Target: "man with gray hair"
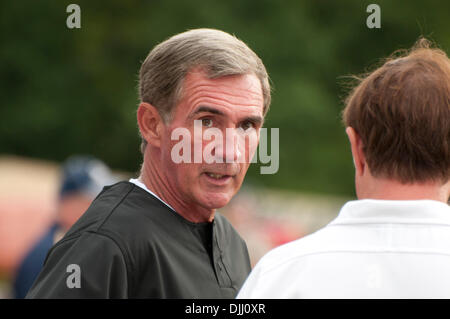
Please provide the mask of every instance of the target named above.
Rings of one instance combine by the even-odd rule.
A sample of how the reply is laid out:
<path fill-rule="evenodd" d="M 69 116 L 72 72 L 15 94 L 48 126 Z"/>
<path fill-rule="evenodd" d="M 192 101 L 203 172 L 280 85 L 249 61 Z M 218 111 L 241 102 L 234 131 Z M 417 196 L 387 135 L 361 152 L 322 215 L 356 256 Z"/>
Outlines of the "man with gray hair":
<path fill-rule="evenodd" d="M 137 119 L 142 142 L 143 163 L 139 177 L 107 188 L 99 195 L 84 215 L 49 253 L 43 270 L 27 296 L 31 298 L 234 298 L 250 271 L 250 263 L 246 244 L 227 220 L 215 210 L 227 204 L 240 188 L 259 140 L 259 132 L 270 103 L 270 89 L 267 72 L 259 57 L 239 39 L 224 32 L 211 29 L 197 29 L 178 34 L 159 44 L 148 55 L 141 67 L 139 87 L 141 100 L 137 113 Z M 211 160 L 202 160 L 206 153 Z M 183 145 L 180 156 L 179 142 Z"/>

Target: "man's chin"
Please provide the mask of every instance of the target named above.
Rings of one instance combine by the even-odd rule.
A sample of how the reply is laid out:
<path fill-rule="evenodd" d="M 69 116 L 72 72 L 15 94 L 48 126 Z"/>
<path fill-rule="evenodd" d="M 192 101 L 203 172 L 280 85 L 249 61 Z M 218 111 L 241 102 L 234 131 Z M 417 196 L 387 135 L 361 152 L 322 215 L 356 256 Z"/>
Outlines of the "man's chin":
<path fill-rule="evenodd" d="M 212 194 L 208 193 L 210 194 L 205 194 L 202 201 L 201 202 L 203 207 L 209 209 L 219 209 L 227 205 L 230 201 L 233 196 L 229 194 L 224 194 L 218 193 L 220 194 L 214 193 Z"/>

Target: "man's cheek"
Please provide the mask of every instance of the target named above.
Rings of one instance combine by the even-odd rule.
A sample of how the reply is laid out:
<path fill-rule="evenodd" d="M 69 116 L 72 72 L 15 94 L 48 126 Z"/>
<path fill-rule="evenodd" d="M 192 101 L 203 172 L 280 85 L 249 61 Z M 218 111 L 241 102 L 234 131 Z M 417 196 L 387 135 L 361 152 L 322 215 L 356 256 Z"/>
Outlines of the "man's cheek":
<path fill-rule="evenodd" d="M 259 136 L 255 134 L 253 135 L 247 136 L 243 141 L 241 138 L 241 143 L 240 147 L 242 155 L 242 159 L 240 162 L 249 164 L 253 161 L 252 160 L 255 155 L 258 146 L 259 140 Z"/>
<path fill-rule="evenodd" d="M 249 151 L 249 158 L 247 163 L 251 163 L 251 162 L 255 155 L 257 150 L 258 142 L 256 141 L 254 146 L 251 147 Z"/>

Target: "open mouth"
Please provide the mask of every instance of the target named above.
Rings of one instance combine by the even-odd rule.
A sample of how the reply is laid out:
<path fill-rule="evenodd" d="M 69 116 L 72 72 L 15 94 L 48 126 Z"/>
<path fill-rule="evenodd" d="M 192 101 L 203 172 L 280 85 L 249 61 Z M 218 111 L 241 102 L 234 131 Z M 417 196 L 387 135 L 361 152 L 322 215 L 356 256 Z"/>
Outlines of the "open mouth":
<path fill-rule="evenodd" d="M 234 176 L 230 175 L 223 174 L 208 172 L 204 172 L 204 174 L 211 185 L 212 184 L 218 186 L 222 186 L 227 185 L 232 178 Z"/>
<path fill-rule="evenodd" d="M 232 177 L 229 175 L 224 175 L 212 173 L 206 172 L 206 175 L 212 178 L 219 180 L 227 177 Z"/>

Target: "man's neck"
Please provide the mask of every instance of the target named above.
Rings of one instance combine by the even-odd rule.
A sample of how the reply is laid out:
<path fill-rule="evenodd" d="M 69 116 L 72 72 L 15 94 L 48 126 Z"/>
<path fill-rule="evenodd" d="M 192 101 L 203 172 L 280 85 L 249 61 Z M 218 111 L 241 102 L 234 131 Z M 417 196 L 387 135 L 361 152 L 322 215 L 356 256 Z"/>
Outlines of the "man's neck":
<path fill-rule="evenodd" d="M 432 182 L 422 183 L 403 184 L 397 181 L 388 179 L 382 179 L 376 178 L 367 188 L 358 198 L 363 199 L 368 198 L 373 199 L 396 200 L 434 200 L 446 203 L 448 202 L 450 193 L 450 183 L 444 184 Z"/>
<path fill-rule="evenodd" d="M 139 179 L 148 189 L 157 195 L 157 196 L 171 207 L 180 215 L 187 220 L 195 223 L 208 222 L 213 222 L 215 211 L 214 209 L 207 209 L 199 206 L 194 203 L 189 203 L 186 199 L 182 198 L 179 193 L 175 191 L 168 181 L 170 180 L 161 174 L 162 170 L 156 168 L 154 161 L 144 161 Z"/>

